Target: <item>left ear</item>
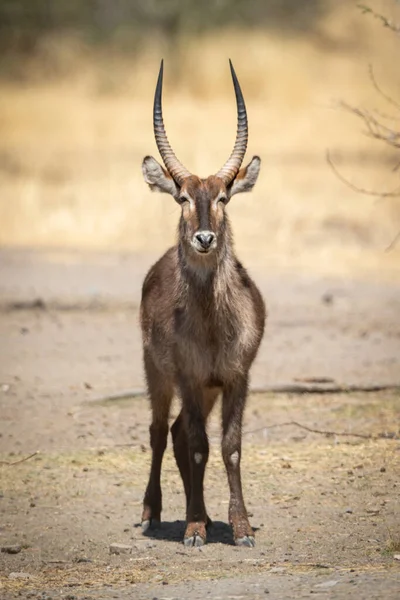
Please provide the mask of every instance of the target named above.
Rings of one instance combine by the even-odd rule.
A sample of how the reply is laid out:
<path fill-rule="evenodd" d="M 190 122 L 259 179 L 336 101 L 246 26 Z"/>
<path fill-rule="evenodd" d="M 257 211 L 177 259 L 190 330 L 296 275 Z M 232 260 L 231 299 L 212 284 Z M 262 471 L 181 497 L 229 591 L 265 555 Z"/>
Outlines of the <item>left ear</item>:
<path fill-rule="evenodd" d="M 255 184 L 257 180 L 259 174 L 261 161 L 260 157 L 254 156 L 250 162 L 247 166 L 240 169 L 236 177 L 233 181 L 228 188 L 229 196 L 230 198 L 235 194 L 240 193 L 247 192 L 251 191 Z"/>

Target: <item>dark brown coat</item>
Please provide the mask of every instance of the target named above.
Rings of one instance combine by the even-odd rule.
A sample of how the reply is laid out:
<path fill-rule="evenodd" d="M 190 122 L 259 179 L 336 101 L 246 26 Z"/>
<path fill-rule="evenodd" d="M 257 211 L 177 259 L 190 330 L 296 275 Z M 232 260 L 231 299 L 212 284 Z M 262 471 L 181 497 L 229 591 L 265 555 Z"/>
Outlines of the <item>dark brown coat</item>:
<path fill-rule="evenodd" d="M 244 103 L 236 76 L 231 65 L 238 107 L 238 133 L 233 153 L 217 175 L 202 179 L 190 174 L 176 158 L 165 135 L 161 109 L 162 69 L 161 65 L 154 106 L 154 128 L 158 147 L 166 166 L 166 170 L 150 156 L 143 160 L 143 176 L 151 188 L 171 195 L 181 206 L 177 245 L 167 251 L 150 270 L 144 281 L 141 307 L 144 365 L 152 411 L 150 433 L 152 464 L 143 504 L 142 525 L 143 532 L 160 519 L 162 506 L 160 479 L 162 458 L 167 443 L 170 406 L 175 392 L 181 398 L 181 411 L 171 428 L 175 458 L 182 477 L 186 496 L 186 527 L 184 543 L 189 546 L 202 545 L 206 539 L 206 528 L 210 521 L 204 503 L 203 482 L 209 451 L 205 422 L 220 392 L 222 395 L 222 453 L 227 472 L 230 491 L 229 516 L 236 545 L 254 546 L 254 533 L 249 523 L 242 492 L 240 469 L 242 419 L 247 395 L 249 370 L 257 352 L 264 331 L 265 309 L 261 294 L 234 253 L 230 224 L 226 212 L 226 206 L 234 194 L 250 191 L 256 182 L 261 161 L 257 156 L 244 168 L 240 169 L 247 142 L 247 118 Z"/>

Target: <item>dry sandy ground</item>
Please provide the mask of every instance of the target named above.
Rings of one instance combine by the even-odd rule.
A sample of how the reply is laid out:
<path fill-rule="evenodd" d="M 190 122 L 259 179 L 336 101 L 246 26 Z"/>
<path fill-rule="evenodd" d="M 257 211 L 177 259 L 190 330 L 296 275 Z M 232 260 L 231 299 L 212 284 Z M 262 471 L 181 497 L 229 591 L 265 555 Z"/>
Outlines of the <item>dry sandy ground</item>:
<path fill-rule="evenodd" d="M 13 462 L 40 449 L 40 454 L 14 466 L 0 465 L 0 546 L 20 545 L 19 554 L 0 553 L 0 597 L 5 598 L 127 598 L 293 598 L 297 597 L 368 598 L 398 598 L 400 587 L 399 488 L 400 449 L 398 437 L 400 398 L 398 391 L 332 394 L 251 394 L 246 412 L 243 469 L 244 488 L 252 523 L 256 529 L 257 547 L 251 551 L 234 547 L 227 521 L 228 492 L 220 454 L 218 407 L 208 428 L 212 447 L 206 482 L 206 502 L 214 523 L 209 535 L 209 544 L 201 549 L 185 549 L 181 543 L 184 527 L 184 496 L 170 446 L 166 453 L 163 478 L 164 508 L 162 527 L 146 538 L 137 527 L 150 459 L 148 436 L 149 412 L 144 396 L 109 400 L 108 396 L 128 388 L 143 388 L 137 315 L 141 279 L 151 261 L 149 256 L 1 251 L 0 448 L 2 461 Z M 265 341 L 254 369 L 253 385 L 292 383 L 297 379 L 331 377 L 341 384 L 398 383 L 400 372 L 399 288 L 393 283 L 382 284 L 260 271 L 255 267 L 252 271 L 268 301 L 270 317 Z M 373 435 L 373 439 L 312 433 L 288 422 L 294 421 L 313 429 Z M 129 554 L 113 555 L 108 549 L 113 542 L 129 545 Z M 14 579 L 11 573 L 24 573 L 29 579 Z"/>
<path fill-rule="evenodd" d="M 71 78 L 0 86 L 0 245 L 15 248 L 0 253 L 0 548 L 18 545 L 17 553 L 0 552 L 0 598 L 80 599 L 293 598 L 310 597 L 392 599 L 400 597 L 399 444 L 400 392 L 321 394 L 250 394 L 245 423 L 243 473 L 245 495 L 258 546 L 251 550 L 234 548 L 227 520 L 228 492 L 219 450 L 218 408 L 209 427 L 212 449 L 206 484 L 206 500 L 213 522 L 207 547 L 188 550 L 182 544 L 184 509 L 183 492 L 170 448 L 166 452 L 163 480 L 165 521 L 152 537 L 143 537 L 137 525 L 150 462 L 148 434 L 149 410 L 144 395 L 108 399 L 122 390 L 143 390 L 138 313 L 141 281 L 153 258 L 173 240 L 180 208 L 166 195 L 152 195 L 143 182 L 140 166 L 144 154 L 156 153 L 151 121 L 153 92 L 160 56 L 167 49 L 153 40 L 136 64 L 115 62 L 112 56 L 91 63 L 76 55 Z M 232 149 L 236 116 L 227 58 L 232 57 L 245 94 L 250 122 L 249 156 L 260 153 L 263 167 L 254 194 L 233 199 L 229 206 L 237 247 L 266 298 L 270 315 L 266 335 L 252 374 L 252 386 L 301 383 L 300 379 L 330 379 L 340 385 L 400 384 L 400 242 L 389 253 L 384 251 L 399 231 L 400 205 L 397 198 L 378 199 L 356 193 L 334 176 L 325 159 L 329 148 L 342 175 L 360 187 L 384 192 L 398 187 L 397 155 L 363 135 L 361 122 L 337 107 L 340 100 L 367 108 L 391 127 L 398 122 L 396 111 L 375 88 L 367 72 L 369 62 L 384 93 L 398 99 L 398 40 L 371 18 L 342 1 L 322 25 L 328 45 L 315 37 L 268 35 L 263 31 L 220 31 L 204 38 L 183 39 L 166 56 L 164 111 L 169 137 L 183 164 L 202 176 L 217 171 Z M 311 429 L 363 434 L 368 437 L 317 434 L 288 423 L 295 421 Z M 127 544 L 128 554 L 110 555 L 111 543 Z M 39 450 L 40 454 L 16 465 L 9 465 Z M 63 50 L 63 45 L 49 45 L 52 55 Z M 381 1 L 382 13 L 397 16 Z M 84 254 L 71 250 L 77 247 L 92 251 Z M 41 247 L 58 248 L 52 252 L 37 251 Z"/>

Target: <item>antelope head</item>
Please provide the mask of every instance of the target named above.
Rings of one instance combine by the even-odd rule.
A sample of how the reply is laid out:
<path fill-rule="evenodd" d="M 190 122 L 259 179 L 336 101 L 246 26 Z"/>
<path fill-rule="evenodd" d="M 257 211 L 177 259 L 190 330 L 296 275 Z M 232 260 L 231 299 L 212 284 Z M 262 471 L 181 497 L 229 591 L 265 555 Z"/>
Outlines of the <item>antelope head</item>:
<path fill-rule="evenodd" d="M 248 125 L 245 103 L 238 80 L 231 61 L 229 61 L 236 98 L 237 108 L 237 136 L 232 153 L 222 168 L 214 175 L 202 179 L 190 173 L 176 157 L 168 140 L 163 122 L 162 104 L 163 62 L 162 60 L 155 92 L 153 115 L 153 124 L 156 143 L 165 166 L 161 166 L 152 156 L 146 156 L 143 161 L 142 168 L 145 181 L 151 189 L 170 194 L 181 205 L 182 211 L 180 223 L 180 240 L 186 247 L 188 251 L 198 256 L 212 253 L 218 246 L 218 238 L 222 236 L 226 228 L 225 207 L 234 194 L 250 191 L 256 182 L 260 168 L 260 158 L 255 155 L 246 167 L 241 168 L 248 141 Z"/>

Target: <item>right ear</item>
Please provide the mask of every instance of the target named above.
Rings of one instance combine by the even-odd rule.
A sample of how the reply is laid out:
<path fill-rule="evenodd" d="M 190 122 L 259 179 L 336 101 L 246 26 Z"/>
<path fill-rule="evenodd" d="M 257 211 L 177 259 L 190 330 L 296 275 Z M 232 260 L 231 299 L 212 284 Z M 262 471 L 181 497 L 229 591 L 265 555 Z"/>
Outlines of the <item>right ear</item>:
<path fill-rule="evenodd" d="M 163 193 L 167 193 L 171 195 L 176 199 L 179 197 L 179 189 L 173 178 L 171 176 L 152 156 L 146 156 L 143 161 L 142 166 L 142 170 L 145 182 L 147 183 L 152 191 L 156 190 Z"/>

